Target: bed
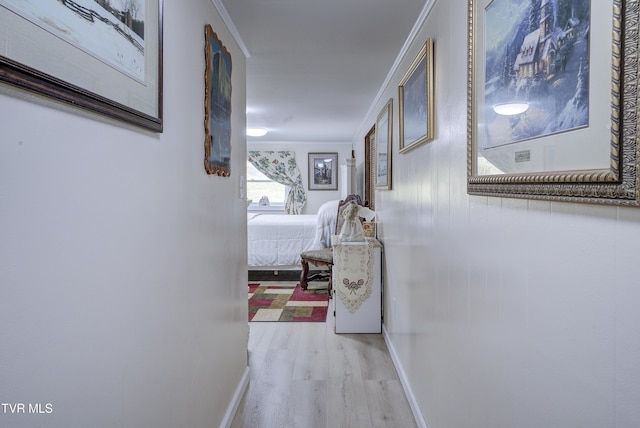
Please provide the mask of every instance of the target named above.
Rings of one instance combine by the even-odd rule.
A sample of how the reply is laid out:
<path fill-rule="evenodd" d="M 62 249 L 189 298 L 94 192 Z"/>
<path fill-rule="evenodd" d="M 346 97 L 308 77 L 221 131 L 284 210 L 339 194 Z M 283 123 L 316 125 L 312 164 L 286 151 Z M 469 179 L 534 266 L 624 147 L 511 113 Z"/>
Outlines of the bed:
<path fill-rule="evenodd" d="M 335 233 L 337 208 L 339 200 L 327 202 L 320 207 L 317 214 L 296 215 L 255 213 L 248 213 L 248 261 L 249 269 L 256 270 L 291 269 L 300 269 L 301 252 L 312 249 L 326 248 L 330 246 L 331 235 Z"/>

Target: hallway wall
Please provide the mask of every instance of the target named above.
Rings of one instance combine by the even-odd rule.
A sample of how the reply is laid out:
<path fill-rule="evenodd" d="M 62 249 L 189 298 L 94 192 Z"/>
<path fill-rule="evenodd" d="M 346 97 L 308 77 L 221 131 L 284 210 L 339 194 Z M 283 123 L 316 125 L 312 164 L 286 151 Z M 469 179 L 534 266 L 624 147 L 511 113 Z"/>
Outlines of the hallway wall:
<path fill-rule="evenodd" d="M 637 248 L 640 237 L 640 209 L 474 196 L 466 194 L 466 24 L 467 0 L 438 0 L 355 140 L 356 159 L 363 159 L 363 139 L 387 100 L 394 97 L 393 124 L 393 191 L 376 191 L 376 207 L 380 238 L 385 244 L 385 328 L 425 421 L 430 428 L 640 427 L 640 323 Z M 435 39 L 436 140 L 399 155 L 397 85 L 426 38 Z"/>
<path fill-rule="evenodd" d="M 245 170 L 245 58 L 209 0 L 164 1 L 164 133 L 157 134 L 85 113 L 0 85 L 0 380 L 0 403 L 50 403 L 53 410 L 48 414 L 11 414 L 0 409 L 0 427 L 218 427 L 247 366 L 246 263 L 246 205 L 238 194 L 238 172 Z M 210 23 L 232 55 L 232 177 L 207 176 L 204 170 L 204 25 Z"/>

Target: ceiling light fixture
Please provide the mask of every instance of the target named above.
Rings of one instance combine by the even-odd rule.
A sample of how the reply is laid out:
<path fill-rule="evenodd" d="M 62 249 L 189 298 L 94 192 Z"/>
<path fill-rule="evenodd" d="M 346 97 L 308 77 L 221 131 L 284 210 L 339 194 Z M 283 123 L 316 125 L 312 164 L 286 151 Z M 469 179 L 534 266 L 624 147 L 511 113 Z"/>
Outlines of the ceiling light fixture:
<path fill-rule="evenodd" d="M 266 128 L 247 128 L 246 130 L 246 134 L 247 136 L 256 137 L 260 137 L 266 135 L 268 131 Z"/>
<path fill-rule="evenodd" d="M 523 113 L 529 108 L 529 104 L 520 102 L 510 102 L 508 103 L 502 103 L 494 105 L 493 108 L 494 112 L 500 115 L 515 115 Z"/>

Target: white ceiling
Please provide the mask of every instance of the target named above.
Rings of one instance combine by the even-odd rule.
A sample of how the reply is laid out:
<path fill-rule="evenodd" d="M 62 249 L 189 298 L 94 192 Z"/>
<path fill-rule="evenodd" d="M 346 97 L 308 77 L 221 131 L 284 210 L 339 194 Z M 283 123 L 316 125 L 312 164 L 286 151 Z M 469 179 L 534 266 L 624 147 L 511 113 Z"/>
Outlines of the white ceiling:
<path fill-rule="evenodd" d="M 264 141 L 290 143 L 320 143 L 351 142 L 356 134 L 425 5 L 425 0 L 220 0 L 236 30 L 247 56 L 247 127 L 266 127 L 270 131 L 265 137 L 247 137 L 248 141 Z"/>

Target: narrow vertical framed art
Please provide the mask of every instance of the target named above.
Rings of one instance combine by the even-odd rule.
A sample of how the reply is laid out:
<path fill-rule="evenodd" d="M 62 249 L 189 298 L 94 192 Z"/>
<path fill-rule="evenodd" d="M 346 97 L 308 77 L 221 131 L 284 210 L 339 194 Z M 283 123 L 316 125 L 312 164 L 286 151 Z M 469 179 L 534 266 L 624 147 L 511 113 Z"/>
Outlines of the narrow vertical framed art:
<path fill-rule="evenodd" d="M 365 149 L 365 165 L 364 170 L 365 174 L 364 179 L 364 200 L 369 202 L 369 208 L 375 211 L 375 180 L 376 174 L 375 167 L 376 163 L 375 158 L 376 153 L 375 146 L 375 123 L 365 137 L 364 143 Z"/>
<path fill-rule="evenodd" d="M 375 157 L 376 161 L 375 168 L 376 173 L 375 178 L 375 189 L 391 190 L 392 168 L 392 121 L 393 99 L 389 99 L 377 117 L 375 128 Z"/>
<path fill-rule="evenodd" d="M 204 149 L 205 153 L 204 160 L 204 165 L 206 173 L 226 177 L 231 175 L 231 74 L 232 68 L 231 55 L 208 23 L 205 27 L 205 92 L 204 103 L 205 111 L 204 126 L 205 134 Z"/>

